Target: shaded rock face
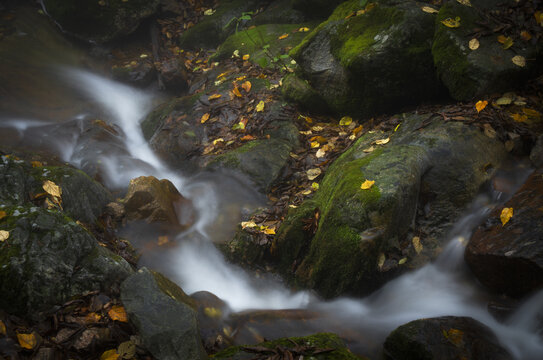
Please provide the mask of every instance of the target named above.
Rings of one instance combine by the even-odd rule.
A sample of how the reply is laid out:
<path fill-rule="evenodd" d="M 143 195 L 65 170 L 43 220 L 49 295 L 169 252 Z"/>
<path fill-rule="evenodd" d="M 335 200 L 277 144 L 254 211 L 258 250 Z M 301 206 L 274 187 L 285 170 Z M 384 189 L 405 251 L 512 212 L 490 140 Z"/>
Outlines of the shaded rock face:
<path fill-rule="evenodd" d="M 493 291 L 506 294 L 515 297 L 521 297 L 543 287 L 543 214 L 542 210 L 543 198 L 543 169 L 540 168 L 532 174 L 523 186 L 504 206 L 493 211 L 486 223 L 478 228 L 470 240 L 465 252 L 465 258 L 468 265 L 480 282 Z M 503 226 L 500 220 L 500 215 L 504 207 L 513 209 L 513 217 Z"/>
<path fill-rule="evenodd" d="M 100 43 L 110 41 L 123 35 L 127 35 L 135 30 L 142 20 L 154 14 L 160 1 L 158 0 L 132 0 L 128 1 L 118 0 L 111 0 L 102 2 L 91 0 L 82 0 L 77 2 L 68 2 L 60 0 L 44 0 L 43 4 L 46 11 L 61 28 L 63 30 L 77 37 L 88 41 Z"/>
<path fill-rule="evenodd" d="M 188 77 L 184 63 L 180 59 L 176 58 L 171 58 L 164 61 L 160 64 L 159 72 L 161 75 L 163 83 L 166 89 L 171 91 L 182 92 L 186 90 L 188 86 L 187 78 Z"/>
<path fill-rule="evenodd" d="M 225 331 L 225 319 L 231 311 L 227 303 L 226 303 L 215 295 L 206 291 L 200 291 L 189 296 L 194 300 L 197 305 L 197 315 L 201 339 L 207 352 L 214 353 L 227 347 L 233 344 L 232 339 L 226 336 Z"/>
<path fill-rule="evenodd" d="M 162 223 L 174 225 L 181 225 L 188 226 L 191 221 L 184 223 L 180 223 L 181 212 L 191 211 L 190 201 L 184 198 L 170 181 L 165 179 L 159 180 L 152 176 L 142 176 L 131 180 L 125 197 L 122 201 L 128 220 L 144 220 L 150 223 Z M 184 215 L 183 218 L 187 219 L 192 217 Z"/>
<path fill-rule="evenodd" d="M 136 326 L 146 349 L 148 349 L 155 358 L 167 360 L 184 359 L 191 360 L 208 358 L 201 343 L 194 301 L 183 292 L 183 290 L 162 275 L 143 268 L 125 280 L 121 287 L 121 299 L 131 322 Z"/>
<path fill-rule="evenodd" d="M 435 74 L 431 51 L 433 29 L 435 20 L 433 15 L 423 12 L 414 2 L 404 1 L 391 5 L 383 1 L 376 3 L 374 8 L 358 16 L 351 16 L 357 11 L 364 8 L 367 3 L 353 0 L 339 5 L 329 19 L 320 25 L 289 53 L 301 67 L 300 74 L 325 101 L 329 108 L 338 113 L 362 114 L 366 116 L 371 113 L 393 111 L 395 108 L 433 98 L 440 92 L 440 86 Z"/>
<path fill-rule="evenodd" d="M 391 360 L 423 360 L 446 359 L 469 359 L 492 360 L 514 359 L 498 342 L 496 337 L 489 328 L 474 319 L 466 317 L 439 317 L 412 321 L 399 327 L 388 336 L 384 345 L 385 358 Z"/>
<path fill-rule="evenodd" d="M 9 238 L 0 244 L 0 288 L 2 295 L 0 299 L 0 307 L 9 312 L 16 314 L 39 318 L 51 309 L 53 305 L 61 304 L 72 296 L 88 291 L 99 290 L 106 290 L 113 286 L 117 285 L 133 271 L 125 260 L 99 245 L 95 239 L 84 229 L 62 213 L 26 205 L 5 207 L 1 209 L 8 214 L 0 220 L 0 228 L 9 232 Z"/>
<path fill-rule="evenodd" d="M 460 123 L 444 122 L 436 117 L 406 115 L 398 131 L 390 136 L 390 142 L 381 147 L 374 143 L 387 135 L 377 133 L 365 135 L 329 167 L 314 197 L 304 202 L 299 208 L 291 210 L 279 229 L 272 247 L 272 253 L 280 271 L 288 277 L 294 277 L 297 283 L 315 289 L 326 298 L 345 294 L 368 294 L 404 269 L 419 266 L 437 255 L 442 237 L 447 229 L 459 216 L 491 175 L 484 166 L 490 164 L 496 169 L 507 156 L 501 143 L 484 135 L 479 130 Z M 420 240 L 425 250 L 419 254 L 406 236 L 415 221 L 422 235 Z M 370 189 L 362 190 L 361 185 L 366 179 L 376 181 Z M 313 234 L 307 224 L 312 222 L 318 224 Z M 407 258 L 405 265 L 398 265 L 401 258 Z M 365 151 L 373 145 L 374 151 Z M 423 213 L 416 209 L 427 209 Z"/>
<path fill-rule="evenodd" d="M 301 11 L 315 17 L 320 18 L 324 18 L 332 12 L 334 8 L 343 2 L 343 0 L 316 0 L 291 0 L 292 6 L 293 8 Z"/>

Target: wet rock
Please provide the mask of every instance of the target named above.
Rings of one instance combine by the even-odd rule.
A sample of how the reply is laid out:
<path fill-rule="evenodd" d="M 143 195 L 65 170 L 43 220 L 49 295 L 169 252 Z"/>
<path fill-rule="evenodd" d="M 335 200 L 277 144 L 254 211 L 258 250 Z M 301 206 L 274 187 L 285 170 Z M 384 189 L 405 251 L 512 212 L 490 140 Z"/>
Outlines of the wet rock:
<path fill-rule="evenodd" d="M 233 345 L 232 339 L 227 334 L 225 330 L 225 319 L 231 311 L 227 303 L 223 301 L 215 295 L 206 291 L 201 291 L 195 293 L 190 296 L 197 303 L 198 322 L 200 330 L 200 337 L 207 352 L 214 353 L 227 347 Z"/>
<path fill-rule="evenodd" d="M 254 16 L 254 18 L 249 23 L 249 25 L 278 24 L 299 24 L 308 21 L 308 15 L 302 11 L 293 8 L 293 4 L 292 0 L 280 0 L 270 3 L 265 9 L 265 10 Z"/>
<path fill-rule="evenodd" d="M 293 8 L 303 12 L 317 18 L 326 18 L 333 11 L 335 7 L 341 4 L 344 0 L 316 0 L 290 0 Z"/>
<path fill-rule="evenodd" d="M 184 64 L 178 57 L 164 60 L 160 63 L 159 72 L 161 74 L 163 83 L 166 89 L 171 91 L 180 92 L 184 91 L 188 88 L 187 78 L 187 74 L 186 69 Z"/>
<path fill-rule="evenodd" d="M 180 224 L 180 219 L 183 211 L 190 211 L 190 201 L 184 198 L 170 181 L 165 179 L 159 180 L 152 176 L 141 176 L 130 181 L 129 187 L 125 198 L 121 201 L 124 205 L 125 213 L 129 220 L 144 220 L 150 223 L 154 222 L 175 225 L 189 225 L 188 223 Z M 183 216 L 185 219 L 190 217 Z"/>
<path fill-rule="evenodd" d="M 296 61 L 300 67 L 299 75 L 325 100 L 327 106 L 338 114 L 357 114 L 366 117 L 370 114 L 378 112 L 390 112 L 403 106 L 434 98 L 440 94 L 440 85 L 435 74 L 431 50 L 435 16 L 422 11 L 416 3 L 409 1 L 401 1 L 392 5 L 387 2 L 377 2 L 373 8 L 358 16 L 350 16 L 359 10 L 365 9 L 366 3 L 355 0 L 350 0 L 339 5 L 329 19 L 320 25 L 289 53 Z M 297 98 L 296 87 L 284 92 L 287 97 Z M 309 108 L 310 104 L 302 104 Z"/>
<path fill-rule="evenodd" d="M 449 316 L 417 320 L 413 321 L 399 327 L 388 336 L 384 345 L 385 359 L 395 360 L 452 359 L 466 359 L 497 360 L 514 359 L 500 344 L 496 337 L 489 328 L 474 319 L 466 317 L 455 317 Z"/>
<path fill-rule="evenodd" d="M 283 80 L 283 85 L 281 89 L 282 93 L 286 100 L 296 103 L 308 110 L 314 111 L 322 113 L 328 111 L 328 108 L 325 101 L 309 84 L 306 79 L 304 80 L 293 74 L 288 74 Z"/>
<path fill-rule="evenodd" d="M 136 273 L 125 280 L 121 287 L 121 299 L 131 322 L 135 325 L 142 339 L 144 347 L 157 359 L 208 359 L 201 343 L 194 300 L 187 296 L 179 287 L 159 273 L 152 272 L 143 267 Z"/>
<path fill-rule="evenodd" d="M 536 143 L 533 148 L 530 154 L 530 159 L 534 167 L 539 168 L 543 166 L 543 135 L 540 135 L 537 139 Z"/>
<path fill-rule="evenodd" d="M 272 341 L 263 342 L 254 346 L 237 346 L 231 347 L 214 355 L 213 359 L 232 359 L 237 360 L 254 358 L 255 353 L 268 356 L 279 355 L 280 358 L 290 358 L 295 358 L 299 357 L 315 359 L 363 359 L 360 357 L 356 356 L 349 351 L 341 339 L 336 335 L 329 333 L 321 333 L 310 336 L 300 337 L 284 338 Z M 321 351 L 327 349 L 330 351 Z"/>
<path fill-rule="evenodd" d="M 6 212 L 6 216 L 0 219 L 0 228 L 9 232 L 9 238 L 0 243 L 0 290 L 2 294 L 0 298 L 0 307 L 11 313 L 40 319 L 55 305 L 61 304 L 72 296 L 88 291 L 101 290 L 107 291 L 117 285 L 132 272 L 130 265 L 123 259 L 104 248 L 83 228 L 59 211 L 27 206 L 3 206 L 2 211 Z"/>
<path fill-rule="evenodd" d="M 122 65 L 114 65 L 111 69 L 111 73 L 114 79 L 123 82 L 130 84 L 135 86 L 144 87 L 148 86 L 155 78 L 156 74 L 155 68 L 151 61 L 141 61 L 137 62 L 132 62 Z"/>
<path fill-rule="evenodd" d="M 489 8 L 495 12 L 500 10 L 497 1 L 486 2 L 480 1 L 469 7 L 453 2 L 442 5 L 436 20 L 436 29 L 432 51 L 433 56 L 438 75 L 448 89 L 451 96 L 458 100 L 467 100 L 490 93 L 498 93 L 517 88 L 528 79 L 537 66 L 537 61 L 526 61 L 526 66 L 518 66 L 512 62 L 513 56 L 522 56 L 526 59 L 536 58 L 536 47 L 525 41 L 515 39 L 514 46 L 507 50 L 497 41 L 495 36 L 484 36 L 479 38 L 480 45 L 478 49 L 473 51 L 467 46 L 476 30 L 484 20 L 481 14 L 487 12 Z M 449 28 L 440 23 L 443 19 L 458 17 L 461 19 L 461 26 L 457 28 Z M 531 17 L 525 21 L 532 21 Z"/>
<path fill-rule="evenodd" d="M 543 169 L 540 168 L 531 175 L 521 189 L 502 207 L 495 209 L 491 214 L 487 223 L 476 230 L 466 247 L 465 258 L 468 265 L 479 281 L 493 291 L 506 294 L 515 297 L 520 297 L 538 289 L 543 286 L 543 219 L 541 215 L 543 200 Z M 513 217 L 503 226 L 500 220 L 500 215 L 503 208 L 513 208 Z"/>
<path fill-rule="evenodd" d="M 101 1 L 87 0 L 83 0 L 77 3 L 66 2 L 61 0 L 44 0 L 43 5 L 48 15 L 52 17 L 62 30 L 77 37 L 88 41 L 101 43 L 109 41 L 132 32 L 136 29 L 142 20 L 154 14 L 159 4 L 159 0 L 133 0 L 129 1 L 117 0 Z"/>
<path fill-rule="evenodd" d="M 490 179 L 492 172 L 488 165 L 497 168 L 508 155 L 499 141 L 487 137 L 479 130 L 461 123 L 445 122 L 437 116 L 406 114 L 398 130 L 392 134 L 370 133 L 363 136 L 328 168 L 317 192 L 297 209 L 291 209 L 278 231 L 272 246 L 272 254 L 279 269 L 288 278 L 295 278 L 297 283 L 316 290 L 325 297 L 332 297 L 347 293 L 360 295 L 369 293 L 407 268 L 420 266 L 437 255 L 443 235 L 479 191 L 480 186 Z M 425 250 L 418 254 L 406 236 L 415 220 L 424 228 L 425 236 L 420 240 Z M 366 179 L 376 181 L 370 189 L 362 190 L 361 185 Z M 383 146 L 377 145 L 375 141 L 390 138 L 390 142 Z M 408 260 L 403 266 L 398 263 L 404 257 Z M 416 211 L 421 208 L 428 209 L 426 213 Z M 312 228 L 307 225 L 315 222 L 316 226 Z"/>

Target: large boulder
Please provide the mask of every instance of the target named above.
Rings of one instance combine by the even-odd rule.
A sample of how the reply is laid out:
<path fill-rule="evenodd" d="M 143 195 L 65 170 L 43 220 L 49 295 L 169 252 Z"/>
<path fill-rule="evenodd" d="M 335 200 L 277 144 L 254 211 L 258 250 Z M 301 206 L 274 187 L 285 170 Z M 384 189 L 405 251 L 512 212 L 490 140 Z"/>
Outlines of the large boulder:
<path fill-rule="evenodd" d="M 506 294 L 515 297 L 521 297 L 543 287 L 543 218 L 542 214 L 543 198 L 543 169 L 541 168 L 531 175 L 521 189 L 502 207 L 496 208 L 491 214 L 489 220 L 475 231 L 466 248 L 465 255 L 466 262 L 479 281 L 493 291 Z M 505 207 L 512 209 L 513 215 L 504 226 L 500 220 L 500 216 Z"/>
<path fill-rule="evenodd" d="M 289 53 L 296 60 L 300 67 L 299 75 L 306 80 L 325 101 L 326 105 L 335 112 L 342 114 L 348 113 L 367 116 L 377 112 L 390 112 L 403 106 L 434 98 L 440 93 L 440 86 L 435 74 L 431 50 L 435 19 L 434 15 L 421 11 L 419 5 L 411 1 L 401 1 L 391 4 L 385 0 L 369 4 L 365 1 L 351 0 L 341 4 L 327 20 L 321 24 Z M 296 95 L 289 96 L 287 92 L 288 97 L 295 99 Z"/>
<path fill-rule="evenodd" d="M 168 360 L 185 359 L 189 360 L 202 359 L 208 359 L 201 342 L 194 301 L 184 293 L 182 289 L 161 274 L 142 268 L 124 281 L 121 287 L 121 299 L 131 322 L 135 325 L 146 349 L 156 358 L 162 360 Z"/>
<path fill-rule="evenodd" d="M 369 133 L 363 136 L 328 168 L 317 193 L 296 209 L 291 209 L 278 231 L 271 249 L 280 271 L 288 277 L 294 277 L 297 284 L 316 289 L 322 296 L 331 297 L 346 293 L 361 295 L 369 293 L 406 267 L 416 267 L 437 255 L 443 235 L 492 174 L 491 167 L 498 167 L 507 156 L 502 143 L 486 136 L 479 129 L 457 122 L 446 122 L 435 115 L 405 115 L 400 127 L 392 134 Z M 417 240 L 413 242 L 405 236 L 415 223 L 417 230 Z M 367 180 L 375 181 L 374 185 L 365 190 L 360 187 Z M 385 141 L 386 145 L 379 146 L 377 140 Z"/>
<path fill-rule="evenodd" d="M 48 15 L 52 17 L 62 30 L 79 38 L 93 42 L 106 42 L 130 33 L 136 29 L 142 20 L 152 15 L 156 12 L 160 0 L 132 0 L 128 1 L 120 0 L 97 1 L 93 0 L 83 0 L 76 2 L 68 2 L 60 0 L 44 0 L 43 5 Z"/>
<path fill-rule="evenodd" d="M 479 46 L 476 50 L 471 50 L 469 45 L 474 33 L 481 32 L 481 25 L 488 21 L 484 14 L 492 10 L 497 18 L 509 18 L 513 17 L 528 27 L 538 27 L 533 15 L 526 13 L 511 6 L 512 1 L 507 2 L 497 1 L 474 1 L 473 6 L 466 6 L 453 1 L 443 4 L 437 16 L 435 37 L 432 49 L 433 56 L 438 75 L 448 89 L 451 96 L 458 100 L 467 100 L 490 93 L 503 92 L 519 87 L 540 67 L 541 62 L 538 58 L 538 49 L 532 42 L 522 39 L 517 35 L 512 38 L 513 45 L 507 49 L 495 37 L 501 33 L 488 32 L 491 36 L 483 36 L 478 38 Z M 460 19 L 460 26 L 451 28 L 444 25 L 442 21 L 456 18 Z M 520 56 L 527 60 L 524 65 L 513 61 Z M 524 29 L 518 29 L 518 34 Z"/>
<path fill-rule="evenodd" d="M 497 338 L 488 327 L 471 318 L 465 317 L 449 317 L 443 317 L 415 320 L 399 327 L 388 336 L 384 344 L 385 358 L 389 360 L 415 360 L 456 359 L 501 360 L 514 359 L 499 343 Z"/>
<path fill-rule="evenodd" d="M 133 270 L 125 260 L 99 245 L 97 241 L 82 227 L 59 211 L 26 206 L 3 206 L 1 211 L 4 216 L 0 219 L 0 228 L 9 233 L 9 237 L 0 244 L 0 288 L 2 295 L 0 299 L 0 307 L 8 312 L 34 318 L 41 318 L 56 305 L 61 304 L 72 296 L 88 291 L 100 290 L 107 291 L 113 286 L 118 286 Z"/>
<path fill-rule="evenodd" d="M 343 0 L 290 0 L 291 6 L 295 9 L 303 12 L 313 17 L 320 18 L 326 18 L 333 11 L 335 7 L 345 1 Z"/>

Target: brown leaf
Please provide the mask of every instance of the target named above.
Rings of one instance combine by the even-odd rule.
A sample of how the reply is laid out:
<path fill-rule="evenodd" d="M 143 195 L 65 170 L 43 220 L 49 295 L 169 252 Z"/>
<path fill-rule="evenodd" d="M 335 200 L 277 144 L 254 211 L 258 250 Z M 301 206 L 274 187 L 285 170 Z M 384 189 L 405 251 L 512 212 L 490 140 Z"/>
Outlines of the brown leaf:
<path fill-rule="evenodd" d="M 201 118 L 201 122 L 202 124 L 206 122 L 210 117 L 210 114 L 208 113 L 204 113 L 206 114 L 203 114 Z"/>
<path fill-rule="evenodd" d="M 124 322 L 128 322 L 128 318 L 125 310 L 123 306 L 118 305 L 114 305 L 108 312 L 108 316 L 113 320 L 116 321 Z"/>
<path fill-rule="evenodd" d="M 240 92 L 237 86 L 236 85 L 232 91 L 233 93 L 236 97 L 240 97 L 241 98 L 243 96 Z"/>
<path fill-rule="evenodd" d="M 26 334 L 22 333 L 18 333 L 17 335 L 17 339 L 19 343 L 22 348 L 31 350 L 35 348 L 38 344 L 38 340 L 35 334 L 35 333 Z"/>
<path fill-rule="evenodd" d="M 252 85 L 250 81 L 245 81 L 241 86 L 245 91 L 245 92 L 249 93 L 251 89 Z"/>

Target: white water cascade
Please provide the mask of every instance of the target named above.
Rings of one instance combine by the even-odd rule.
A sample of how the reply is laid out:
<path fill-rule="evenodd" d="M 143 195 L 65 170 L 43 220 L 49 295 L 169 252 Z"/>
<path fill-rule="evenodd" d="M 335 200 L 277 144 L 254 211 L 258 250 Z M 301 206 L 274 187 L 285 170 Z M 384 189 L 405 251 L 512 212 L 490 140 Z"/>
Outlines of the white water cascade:
<path fill-rule="evenodd" d="M 243 270 L 226 262 L 211 242 L 222 234 L 213 229 L 228 193 L 241 194 L 247 191 L 240 184 L 227 187 L 224 179 L 210 179 L 200 180 L 196 177 L 187 178 L 163 164 L 152 151 L 143 138 L 139 123 L 152 107 L 152 95 L 81 70 L 64 69 L 63 76 L 67 84 L 86 97 L 93 107 L 92 112 L 103 114 L 122 129 L 126 148 L 136 161 L 129 166 L 118 161 L 114 154 L 104 154 L 102 160 L 112 181 L 119 186 L 126 186 L 131 178 L 143 175 L 153 175 L 160 179 L 166 178 L 173 182 L 183 195 L 193 201 L 198 215 L 196 224 L 186 232 L 178 235 L 181 245 L 167 254 L 165 260 L 172 268 L 173 279 L 188 293 L 203 290 L 212 292 L 228 303 L 234 311 L 249 309 L 276 309 L 299 308 L 317 311 L 323 318 L 314 331 L 356 331 L 375 338 L 381 344 L 387 334 L 398 326 L 415 319 L 448 315 L 473 317 L 491 328 L 505 347 L 518 359 L 534 360 L 543 358 L 543 341 L 537 331 L 537 319 L 543 317 L 543 292 L 533 295 L 505 322 L 500 323 L 488 313 L 483 293 L 467 271 L 463 262 L 464 244 L 474 227 L 484 219 L 492 208 L 500 199 L 495 195 L 482 195 L 453 230 L 450 242 L 436 261 L 390 282 L 377 292 L 364 299 L 340 299 L 324 302 L 306 292 L 293 293 L 277 281 L 256 280 Z M 22 133 L 33 127 L 45 125 L 37 119 L 29 119 L 23 123 L 12 118 L 1 122 L 1 127 L 13 127 Z M 65 156 L 74 150 L 64 145 Z M 228 224 L 233 229 L 236 224 Z"/>

